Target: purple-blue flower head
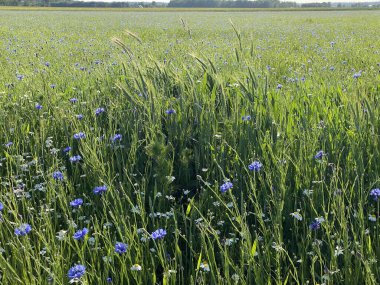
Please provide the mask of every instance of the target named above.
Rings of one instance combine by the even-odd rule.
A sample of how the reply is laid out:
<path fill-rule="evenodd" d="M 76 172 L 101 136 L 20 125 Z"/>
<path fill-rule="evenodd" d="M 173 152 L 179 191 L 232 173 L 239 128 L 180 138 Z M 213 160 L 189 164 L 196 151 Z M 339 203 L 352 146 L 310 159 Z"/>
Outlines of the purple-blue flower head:
<path fill-rule="evenodd" d="M 164 112 L 168 115 L 175 114 L 176 113 L 174 109 L 169 109 Z"/>
<path fill-rule="evenodd" d="M 106 185 L 101 185 L 103 186 L 98 186 L 93 189 L 93 193 L 97 195 L 100 195 L 107 191 L 107 189 L 108 189 Z"/>
<path fill-rule="evenodd" d="M 380 189 L 378 188 L 374 188 L 376 189 L 372 189 L 370 192 L 370 198 L 371 196 L 374 201 L 378 201 L 378 200 L 380 196 Z"/>
<path fill-rule="evenodd" d="M 112 283 L 112 279 L 113 278 L 109 277 L 106 279 L 107 283 Z"/>
<path fill-rule="evenodd" d="M 53 89 L 57 88 L 56 87 L 56 84 L 52 84 L 49 86 Z"/>
<path fill-rule="evenodd" d="M 229 182 L 226 182 L 220 186 L 220 189 L 221 193 L 224 193 L 233 187 L 233 184 L 232 183 L 228 181 Z"/>
<path fill-rule="evenodd" d="M 73 138 L 77 140 L 84 139 L 86 137 L 84 133 L 82 132 L 80 132 L 75 134 L 74 133 Z"/>
<path fill-rule="evenodd" d="M 111 139 L 111 140 L 114 144 L 116 141 L 121 141 L 122 139 L 122 135 L 120 134 L 115 134 Z"/>
<path fill-rule="evenodd" d="M 250 121 L 251 120 L 251 116 L 249 115 L 245 116 L 243 116 L 242 119 L 244 121 Z"/>
<path fill-rule="evenodd" d="M 83 199 L 79 198 L 76 199 L 70 202 L 70 206 L 74 208 L 76 208 L 80 207 L 83 203 Z"/>
<path fill-rule="evenodd" d="M 82 120 L 84 116 L 83 114 L 79 114 L 75 117 L 79 120 Z"/>
<path fill-rule="evenodd" d="M 162 239 L 163 239 L 166 234 L 167 234 L 166 230 L 162 229 L 157 229 L 156 231 L 152 232 L 151 237 L 153 240 Z"/>
<path fill-rule="evenodd" d="M 78 264 L 69 269 L 69 270 L 67 275 L 70 280 L 74 279 L 78 279 L 82 277 L 84 275 L 86 271 L 86 267 L 83 265 Z"/>
<path fill-rule="evenodd" d="M 57 171 L 55 171 L 52 176 L 53 176 L 54 179 L 58 181 L 62 181 L 64 178 L 64 177 L 62 173 L 63 172 Z"/>
<path fill-rule="evenodd" d="M 72 103 L 77 103 L 78 101 L 78 99 L 74 97 L 75 98 L 71 98 L 70 101 Z"/>
<path fill-rule="evenodd" d="M 0 212 L 3 211 L 4 207 L 3 203 L 0 202 Z"/>
<path fill-rule="evenodd" d="M 24 236 L 28 234 L 29 232 L 30 234 L 31 229 L 31 225 L 30 225 L 26 223 L 22 224 L 21 223 L 20 227 L 16 228 L 14 232 L 16 234 L 14 235 L 20 236 Z"/>
<path fill-rule="evenodd" d="M 321 149 L 320 152 L 319 150 L 315 156 L 315 159 L 322 159 L 322 158 L 325 154 Z"/>
<path fill-rule="evenodd" d="M 50 67 L 50 63 L 49 62 L 45 62 L 45 66 L 48 67 Z"/>
<path fill-rule="evenodd" d="M 38 103 L 36 103 L 35 108 L 38 110 L 42 109 L 42 105 Z"/>
<path fill-rule="evenodd" d="M 4 146 L 8 148 L 14 144 L 12 143 L 14 142 L 10 141 L 9 142 L 4 145 Z"/>
<path fill-rule="evenodd" d="M 84 229 L 78 230 L 78 231 L 74 233 L 73 238 L 77 240 L 81 240 L 85 238 L 84 237 L 88 234 L 89 230 L 86 228 L 82 228 Z"/>
<path fill-rule="evenodd" d="M 122 254 L 126 252 L 128 248 L 128 245 L 124 243 L 118 242 L 117 242 L 115 246 L 115 252 L 119 254 Z"/>
<path fill-rule="evenodd" d="M 72 148 L 69 146 L 63 149 L 64 154 L 65 153 L 68 153 Z"/>
<path fill-rule="evenodd" d="M 69 161 L 75 163 L 80 161 L 81 160 L 81 156 L 79 155 L 75 155 L 77 156 L 73 156 L 69 158 L 71 160 Z"/>
<path fill-rule="evenodd" d="M 283 85 L 282 84 L 278 84 L 276 88 L 277 89 L 279 90 L 282 89 Z"/>
<path fill-rule="evenodd" d="M 24 75 L 20 74 L 18 74 L 16 75 L 17 79 L 21 81 L 24 77 Z"/>
<path fill-rule="evenodd" d="M 319 229 L 321 224 L 320 221 L 316 220 L 312 222 L 309 226 L 310 230 L 314 230 L 315 231 Z"/>
<path fill-rule="evenodd" d="M 249 166 L 248 164 L 248 168 L 250 171 L 254 171 L 256 172 L 260 171 L 263 165 L 262 164 L 262 163 L 258 161 L 256 161 L 252 162 Z"/>
<path fill-rule="evenodd" d="M 361 77 L 361 73 L 359 71 L 357 74 L 356 72 L 353 76 L 354 79 L 357 79 Z"/>
<path fill-rule="evenodd" d="M 95 115 L 98 116 L 102 113 L 105 112 L 105 109 L 102 107 L 98 108 L 97 108 L 95 112 Z"/>

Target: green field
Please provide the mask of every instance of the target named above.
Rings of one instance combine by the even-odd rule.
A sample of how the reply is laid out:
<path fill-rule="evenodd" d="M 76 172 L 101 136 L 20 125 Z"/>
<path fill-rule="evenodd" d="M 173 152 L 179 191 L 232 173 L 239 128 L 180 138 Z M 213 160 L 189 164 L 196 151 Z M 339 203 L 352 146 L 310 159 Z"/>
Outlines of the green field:
<path fill-rule="evenodd" d="M 380 11 L 301 11 L 221 12 L 83 11 L 0 10 L 0 284 L 152 284 L 380 284 L 380 105 Z"/>

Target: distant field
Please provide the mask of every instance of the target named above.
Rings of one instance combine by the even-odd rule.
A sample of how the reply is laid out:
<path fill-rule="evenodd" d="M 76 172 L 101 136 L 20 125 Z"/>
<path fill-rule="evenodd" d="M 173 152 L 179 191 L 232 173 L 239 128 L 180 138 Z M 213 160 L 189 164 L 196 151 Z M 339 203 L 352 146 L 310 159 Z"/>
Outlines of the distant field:
<path fill-rule="evenodd" d="M 0 7 L 0 284 L 7 284 L 161 284 L 380 284 L 380 232 L 380 11 L 252 11 L 168 10 L 83 10 L 40 8 L 23 9 Z"/>

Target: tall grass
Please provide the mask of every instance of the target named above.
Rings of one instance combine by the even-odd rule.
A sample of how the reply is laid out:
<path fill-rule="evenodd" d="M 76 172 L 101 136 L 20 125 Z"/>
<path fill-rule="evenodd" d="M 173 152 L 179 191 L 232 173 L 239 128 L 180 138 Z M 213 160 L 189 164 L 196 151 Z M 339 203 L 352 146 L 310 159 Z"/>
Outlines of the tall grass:
<path fill-rule="evenodd" d="M 83 264 L 87 269 L 81 278 L 71 280 L 85 284 L 114 284 L 377 284 L 380 280 L 378 261 L 380 256 L 379 201 L 370 196 L 370 190 L 380 187 L 379 144 L 380 121 L 378 108 L 380 91 L 379 60 L 378 11 L 368 12 L 300 13 L 188 13 L 178 14 L 78 12 L 1 12 L 1 52 L 0 167 L 0 201 L 5 206 L 1 212 L 0 257 L 2 284 L 69 284 L 68 270 L 76 264 Z M 16 235 L 14 230 L 24 223 L 31 224 L 31 232 L 23 236 Z M 73 233 L 85 227 L 90 230 L 83 240 L 74 240 Z M 115 253 L 116 241 L 128 244 L 127 253 Z M 151 233 L 162 228 L 168 233 L 161 239 L 153 239 Z M 97 196 L 92 189 L 106 184 L 108 190 Z M 84 199 L 79 209 L 69 205 L 76 198 Z M 224 193 L 220 187 L 229 180 L 234 186 Z M 258 171 L 250 170 L 253 161 L 263 164 Z M 63 172 L 63 181 L 53 179 L 56 171 Z M 69 162 L 73 155 L 81 155 L 81 162 Z M 76 140 L 74 134 L 85 133 L 85 138 Z M 116 134 L 121 134 L 121 140 L 112 140 Z"/>

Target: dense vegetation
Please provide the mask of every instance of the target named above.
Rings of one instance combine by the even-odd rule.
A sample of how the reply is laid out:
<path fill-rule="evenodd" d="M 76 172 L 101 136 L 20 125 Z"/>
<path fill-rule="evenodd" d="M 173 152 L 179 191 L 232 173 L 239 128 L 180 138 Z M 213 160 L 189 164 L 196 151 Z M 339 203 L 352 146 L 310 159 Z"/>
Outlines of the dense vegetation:
<path fill-rule="evenodd" d="M 380 15 L 378 11 L 357 12 L 169 13 L 44 12 L 0 11 L 0 215 L 0 275 L 2 284 L 128 284 L 376 284 L 380 281 L 379 261 L 380 255 L 379 211 L 380 181 L 380 46 L 379 35 Z"/>

